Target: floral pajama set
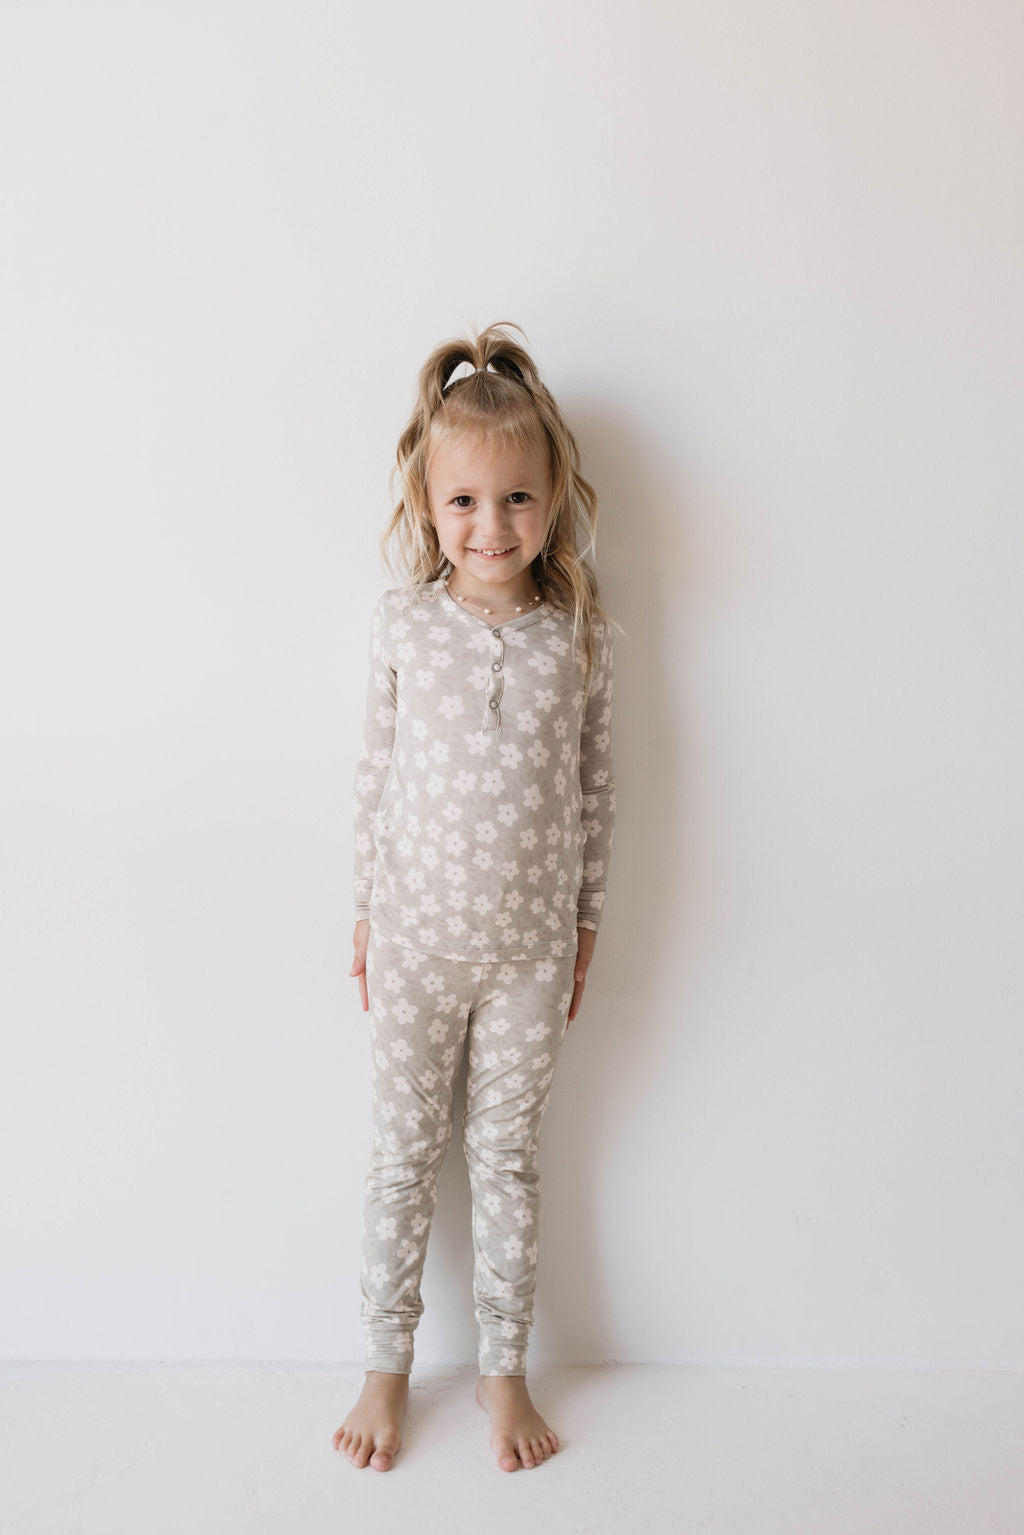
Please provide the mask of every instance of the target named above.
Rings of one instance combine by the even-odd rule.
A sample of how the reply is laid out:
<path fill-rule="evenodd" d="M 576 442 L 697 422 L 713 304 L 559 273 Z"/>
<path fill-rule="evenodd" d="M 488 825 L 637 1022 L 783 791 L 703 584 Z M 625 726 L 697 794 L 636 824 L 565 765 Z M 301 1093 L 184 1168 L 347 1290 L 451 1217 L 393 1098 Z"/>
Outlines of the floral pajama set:
<path fill-rule="evenodd" d="M 374 1138 L 365 1186 L 361 1286 L 367 1369 L 405 1373 L 412 1367 L 414 1331 L 423 1310 L 420 1287 L 441 1165 L 453 1130 L 453 1086 L 469 1038 L 463 1138 L 473 1200 L 474 1292 L 481 1374 L 524 1374 L 537 1270 L 540 1202 L 538 1136 L 571 1006 L 578 927 L 599 928 L 616 813 L 611 740 L 612 648 L 609 626 L 598 620 L 589 690 L 583 641 L 573 642 L 572 617 L 545 601 L 509 619 L 493 620 L 466 611 L 441 579 L 383 592 L 372 613 L 364 736 L 354 780 L 354 910 L 371 924 L 366 958 Z"/>

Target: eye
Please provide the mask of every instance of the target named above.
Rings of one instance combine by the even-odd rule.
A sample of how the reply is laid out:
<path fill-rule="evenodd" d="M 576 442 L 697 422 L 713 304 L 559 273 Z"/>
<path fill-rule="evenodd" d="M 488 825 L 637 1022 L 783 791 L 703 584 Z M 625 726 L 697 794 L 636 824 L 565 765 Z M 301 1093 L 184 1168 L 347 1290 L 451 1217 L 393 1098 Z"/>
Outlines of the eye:
<path fill-rule="evenodd" d="M 525 492 L 514 492 L 510 495 L 517 496 L 523 496 L 527 499 L 530 499 L 529 493 Z M 520 505 L 524 503 L 521 502 L 516 502 Z"/>
<path fill-rule="evenodd" d="M 453 498 L 453 504 L 457 504 L 462 501 L 467 501 L 471 499 L 468 495 L 461 495 Z"/>

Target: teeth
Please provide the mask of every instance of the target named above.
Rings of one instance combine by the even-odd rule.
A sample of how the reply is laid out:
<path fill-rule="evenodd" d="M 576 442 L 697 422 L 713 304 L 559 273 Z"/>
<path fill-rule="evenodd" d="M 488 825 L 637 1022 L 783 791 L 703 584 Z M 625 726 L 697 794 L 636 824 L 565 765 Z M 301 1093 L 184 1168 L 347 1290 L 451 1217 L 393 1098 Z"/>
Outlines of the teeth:
<path fill-rule="evenodd" d="M 475 549 L 471 551 L 478 553 L 486 557 L 488 556 L 492 557 L 497 554 L 508 552 L 512 546 L 508 546 L 508 548 L 500 550 L 483 550 Z"/>

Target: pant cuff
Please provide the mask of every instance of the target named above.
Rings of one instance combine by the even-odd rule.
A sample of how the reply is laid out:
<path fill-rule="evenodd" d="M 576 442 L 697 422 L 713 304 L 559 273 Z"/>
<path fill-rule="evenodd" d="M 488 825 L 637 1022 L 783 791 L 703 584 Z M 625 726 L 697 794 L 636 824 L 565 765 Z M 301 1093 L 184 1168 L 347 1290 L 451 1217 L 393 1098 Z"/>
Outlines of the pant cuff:
<path fill-rule="evenodd" d="M 412 1334 L 405 1332 L 396 1333 L 392 1332 L 385 1336 L 367 1335 L 365 1353 L 365 1369 L 391 1373 L 410 1373 L 414 1354 Z"/>
<path fill-rule="evenodd" d="M 484 1338 L 480 1342 L 478 1352 L 478 1366 L 480 1375 L 526 1375 L 526 1341 L 519 1343 L 500 1338 L 496 1339 Z"/>

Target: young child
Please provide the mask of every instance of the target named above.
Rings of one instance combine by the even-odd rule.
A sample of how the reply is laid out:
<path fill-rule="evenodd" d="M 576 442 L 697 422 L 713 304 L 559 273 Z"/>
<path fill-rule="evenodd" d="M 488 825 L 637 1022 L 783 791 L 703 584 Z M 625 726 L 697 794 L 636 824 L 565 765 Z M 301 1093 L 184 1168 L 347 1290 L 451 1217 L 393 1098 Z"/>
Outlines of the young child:
<path fill-rule="evenodd" d="M 397 448 L 403 493 L 382 540 L 383 555 L 394 535 L 411 579 L 381 594 L 372 615 L 364 738 L 354 783 L 354 962 L 372 1045 L 373 1145 L 365 1188 L 361 1284 L 367 1370 L 361 1395 L 332 1440 L 354 1466 L 388 1470 L 398 1450 L 421 1300 L 420 1285 L 442 1162 L 452 1133 L 453 1083 L 469 1036 L 463 1139 L 472 1188 L 475 1310 L 479 1338 L 477 1399 L 491 1417 L 491 1445 L 501 1470 L 535 1467 L 558 1449 L 558 1437 L 535 1408 L 526 1388 L 525 1357 L 532 1321 L 539 1234 L 538 1136 L 563 1037 L 579 1010 L 603 908 L 615 812 L 611 741 L 612 624 L 598 604 L 596 579 L 576 547 L 577 524 L 593 548 L 597 497 L 579 471 L 577 443 L 527 353 L 497 325 L 472 340 L 438 345 L 420 371 L 418 401 Z"/>

